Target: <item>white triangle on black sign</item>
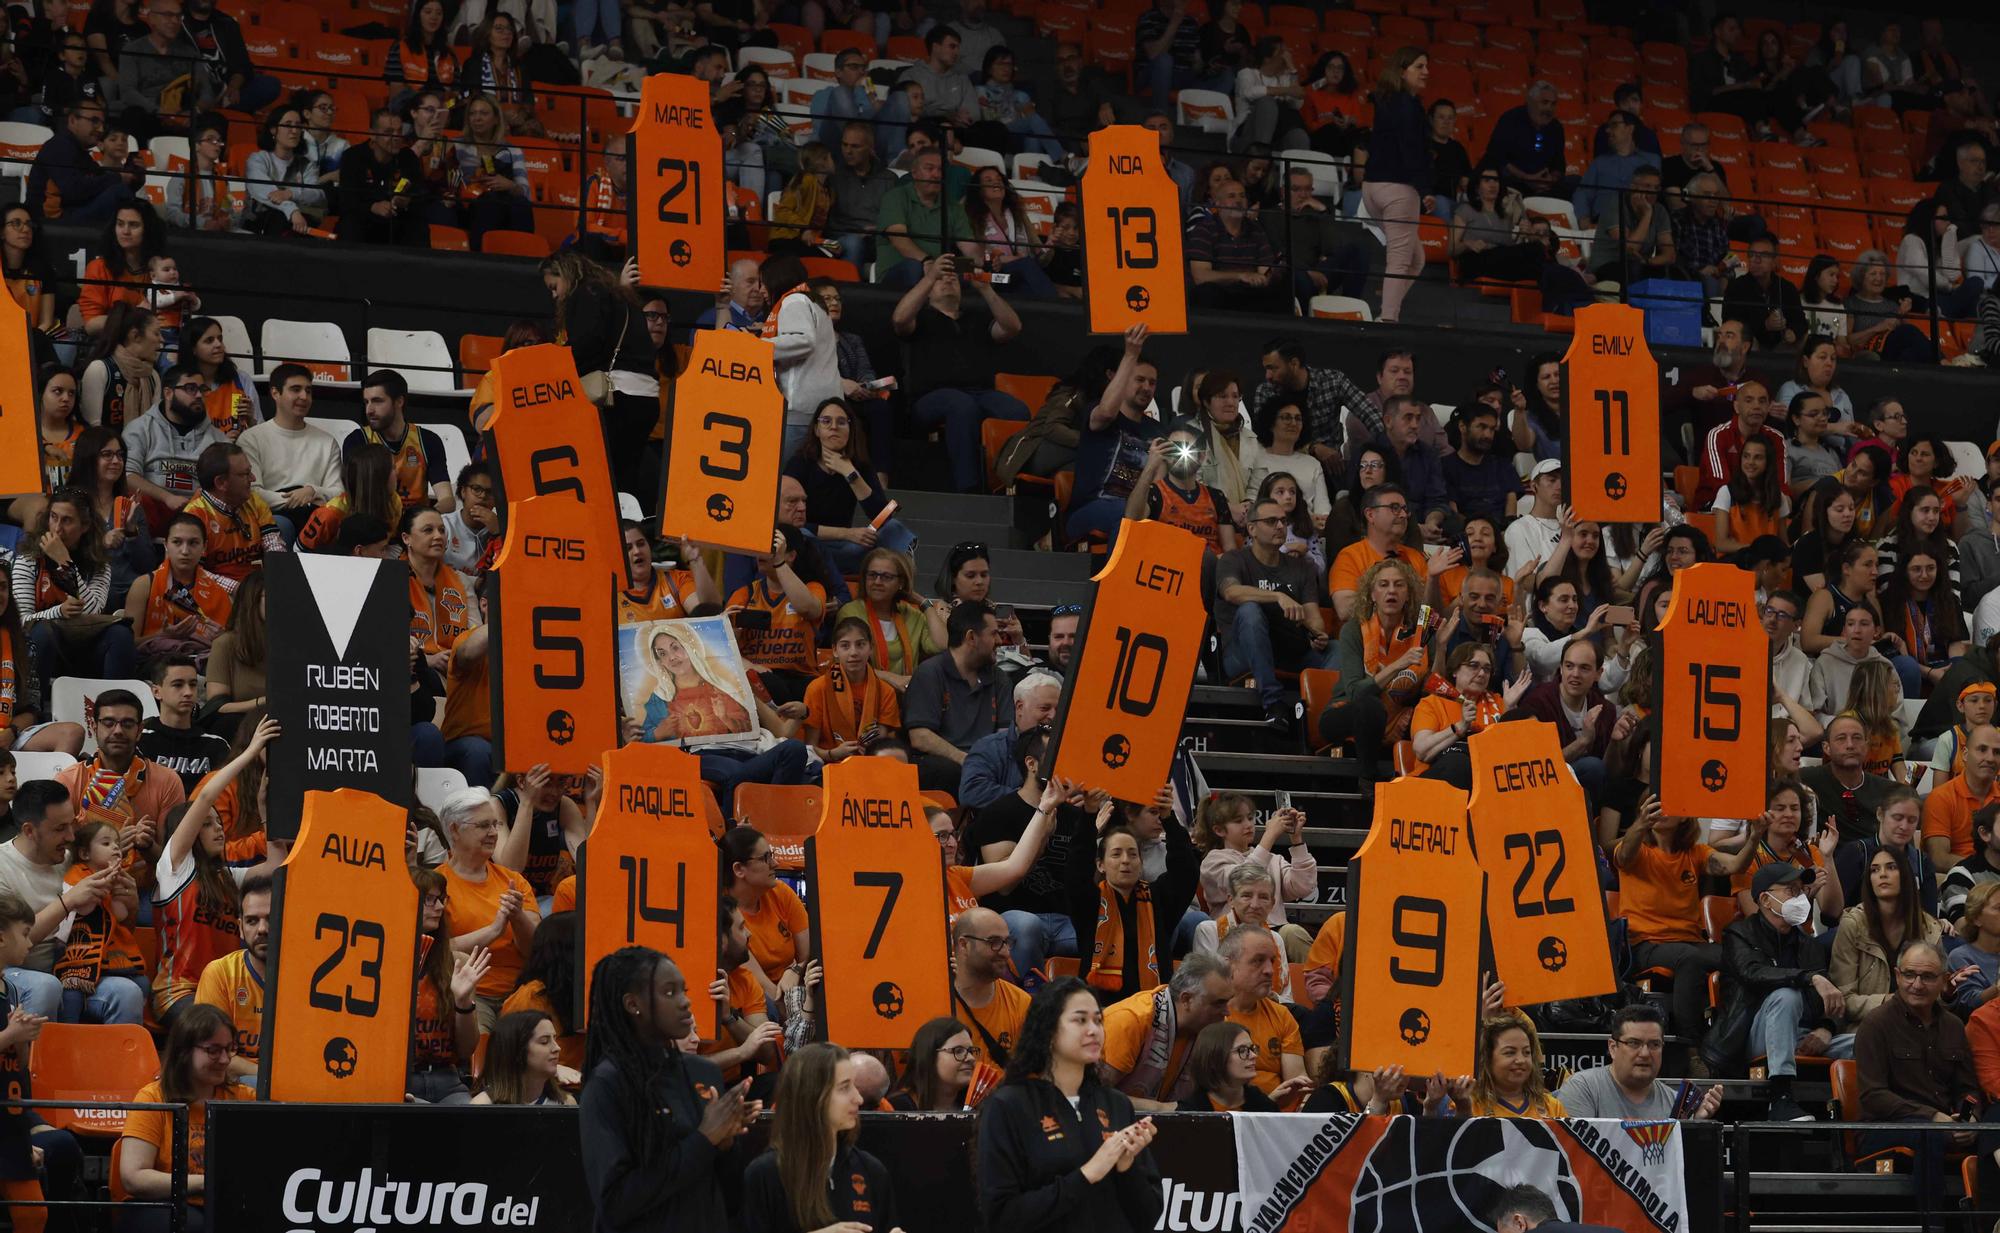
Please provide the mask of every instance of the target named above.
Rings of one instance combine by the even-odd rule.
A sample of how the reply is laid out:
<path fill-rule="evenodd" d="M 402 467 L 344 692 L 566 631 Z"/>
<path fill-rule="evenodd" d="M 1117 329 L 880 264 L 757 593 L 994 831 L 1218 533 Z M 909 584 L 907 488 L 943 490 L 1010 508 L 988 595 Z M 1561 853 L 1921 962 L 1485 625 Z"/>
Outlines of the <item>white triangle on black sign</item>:
<path fill-rule="evenodd" d="M 337 658 L 346 660 L 348 646 L 382 562 L 373 558 L 343 557 L 313 553 L 302 553 L 297 556 Z"/>

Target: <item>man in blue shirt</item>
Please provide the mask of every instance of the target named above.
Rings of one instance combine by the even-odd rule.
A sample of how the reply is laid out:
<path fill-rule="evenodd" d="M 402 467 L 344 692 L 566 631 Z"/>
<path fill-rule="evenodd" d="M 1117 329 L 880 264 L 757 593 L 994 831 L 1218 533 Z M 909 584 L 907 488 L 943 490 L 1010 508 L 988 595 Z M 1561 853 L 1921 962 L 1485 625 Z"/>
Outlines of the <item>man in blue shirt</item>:
<path fill-rule="evenodd" d="M 1572 201 L 1578 228 L 1594 230 L 1599 219 L 1617 217 L 1621 194 L 1639 168 L 1649 167 L 1657 171 L 1661 165 L 1660 156 L 1639 150 L 1636 146 L 1637 118 L 1623 109 L 1611 112 L 1605 125 L 1611 149 L 1592 158 L 1574 194 Z"/>
<path fill-rule="evenodd" d="M 961 777 L 956 799 L 963 808 L 981 809 L 1021 787 L 1024 775 L 1016 756 L 1016 745 L 1021 734 L 1053 721 L 1063 688 L 1062 678 L 1046 669 L 1035 669 L 1021 678 L 1012 690 L 1013 724 L 974 741 L 961 766 Z"/>
<path fill-rule="evenodd" d="M 1434 416 L 1427 405 L 1407 395 L 1393 395 L 1387 401 L 1382 412 L 1387 431 L 1376 443 L 1395 455 L 1403 470 L 1405 491 L 1413 518 L 1419 519 L 1425 540 L 1430 543 L 1443 542 L 1445 520 L 1450 511 L 1450 499 L 1444 485 L 1439 454 L 1420 440 L 1422 418 Z"/>
<path fill-rule="evenodd" d="M 906 95 L 902 90 L 892 91 L 879 100 L 867 78 L 867 59 L 859 50 L 849 49 L 839 53 L 835 65 L 835 83 L 819 90 L 812 98 L 810 109 L 814 139 L 830 149 L 840 149 L 844 123 L 851 120 L 874 121 L 874 134 L 879 157 L 885 162 L 901 149 L 904 142 L 903 123 L 909 119 Z"/>
<path fill-rule="evenodd" d="M 1500 423 L 1500 410 L 1482 400 L 1462 406 L 1454 415 L 1457 448 L 1441 458 L 1441 477 L 1461 518 L 1482 515 L 1494 519 L 1496 526 L 1512 515 L 1515 497 L 1522 485 L 1511 461 L 1496 451 L 1496 440 Z"/>
<path fill-rule="evenodd" d="M 1538 81 L 1529 87 L 1524 104 L 1502 114 L 1496 121 L 1481 165 L 1499 169 L 1504 183 L 1530 197 L 1560 194 L 1566 163 L 1563 126 L 1556 117 L 1556 90 L 1548 81 Z"/>

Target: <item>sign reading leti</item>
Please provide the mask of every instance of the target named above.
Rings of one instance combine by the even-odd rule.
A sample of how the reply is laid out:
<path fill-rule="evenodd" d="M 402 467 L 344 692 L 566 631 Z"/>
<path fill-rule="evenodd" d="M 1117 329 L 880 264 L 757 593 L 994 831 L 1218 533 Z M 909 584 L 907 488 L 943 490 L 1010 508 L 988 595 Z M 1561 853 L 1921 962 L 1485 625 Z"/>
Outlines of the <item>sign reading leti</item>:
<path fill-rule="evenodd" d="M 306 709 L 307 740 L 305 744 L 305 763 L 308 769 L 376 773 L 380 768 L 377 744 L 356 745 L 324 742 L 312 738 L 317 734 L 341 733 L 375 737 L 383 731 L 383 716 L 380 706 L 327 703 L 308 703 Z M 308 687 L 315 690 L 348 691 L 379 697 L 382 691 L 382 675 L 379 668 L 341 663 L 314 663 L 306 665 L 305 676 Z"/>

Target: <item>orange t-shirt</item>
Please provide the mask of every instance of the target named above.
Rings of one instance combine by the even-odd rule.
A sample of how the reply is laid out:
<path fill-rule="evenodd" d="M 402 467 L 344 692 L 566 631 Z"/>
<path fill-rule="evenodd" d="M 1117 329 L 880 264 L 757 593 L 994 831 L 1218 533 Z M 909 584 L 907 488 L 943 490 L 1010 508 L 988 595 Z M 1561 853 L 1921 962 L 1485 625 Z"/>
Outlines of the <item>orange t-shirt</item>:
<path fill-rule="evenodd" d="M 1376 552 L 1364 538 L 1342 549 L 1336 556 L 1329 570 L 1328 590 L 1330 595 L 1342 591 L 1353 591 L 1358 589 L 1360 578 L 1371 565 L 1388 558 Z M 1414 570 L 1420 582 L 1426 577 L 1426 561 L 1423 552 L 1399 542 L 1394 549 L 1393 555 L 1402 560 Z"/>
<path fill-rule="evenodd" d="M 619 589 L 617 596 L 617 620 L 620 625 L 635 624 L 685 615 L 695 589 L 692 570 L 668 570 L 656 568 L 649 586 L 641 590 Z"/>
<path fill-rule="evenodd" d="M 978 898 L 972 893 L 971 879 L 974 871 L 972 866 L 948 866 L 945 871 L 947 912 L 949 921 L 954 921 L 957 915 L 978 905 Z"/>
<path fill-rule="evenodd" d="M 1152 1023 L 1156 990 L 1144 990 L 1104 1007 L 1102 1064 L 1128 1076 L 1137 1066 Z M 1191 1033 L 1177 1032 L 1158 1089 L 1137 1094 L 1144 1099 L 1165 1100 L 1177 1083 L 1191 1045 Z"/>
<path fill-rule="evenodd" d="M 810 674 L 817 673 L 817 621 L 805 618 L 787 598 L 783 588 L 767 578 L 759 578 L 730 594 L 727 606 L 769 613 L 769 629 L 747 629 L 739 622 L 736 627 L 736 636 L 743 660 L 764 668 Z M 805 588 L 824 606 L 824 586 L 809 581 Z"/>
<path fill-rule="evenodd" d="M 796 893 L 785 883 L 779 882 L 766 891 L 755 914 L 745 907 L 742 913 L 749 933 L 752 957 L 774 984 L 796 959 L 798 952 L 795 937 L 809 930 L 809 919 L 805 906 Z"/>
<path fill-rule="evenodd" d="M 1312 1004 L 1305 991 L 1304 976 L 1311 969 L 1329 969 L 1337 975 L 1343 958 L 1347 920 L 1346 911 L 1328 917 L 1318 931 L 1304 961 L 1293 966 L 1292 975 L 1293 1002 L 1301 1007 Z"/>
<path fill-rule="evenodd" d="M 519 891 L 525 907 L 532 913 L 536 903 L 535 891 L 520 873 L 489 861 L 486 878 L 476 882 L 467 880 L 448 861 L 438 867 L 448 886 L 448 926 L 453 937 L 487 928 L 497 916 L 502 895 L 509 888 Z M 526 958 L 517 945 L 512 927 L 507 927 L 488 946 L 492 965 L 475 990 L 480 997 L 503 998 L 513 992 Z"/>
<path fill-rule="evenodd" d="M 870 669 L 861 687 L 853 687 L 843 670 L 836 666 L 808 683 L 804 700 L 808 713 L 804 722 L 814 731 L 814 746 L 824 752 L 845 741 L 855 741 L 871 724 L 894 730 L 902 727 L 900 703 L 894 688 Z"/>
<path fill-rule="evenodd" d="M 1922 834 L 1925 839 L 1943 837 L 1950 841 L 1952 855 L 1961 858 L 1970 857 L 1975 849 L 1972 818 L 1977 810 L 2000 799 L 2000 781 L 1996 781 L 1983 796 L 1975 796 L 1962 773 L 1935 787 L 1923 804 Z"/>
<path fill-rule="evenodd" d="M 502 1003 L 501 1010 L 502 1015 L 522 1011 L 535 1011 L 546 1015 L 559 1027 L 567 1021 L 565 1016 L 557 1012 L 542 981 L 533 979 L 517 987 Z M 560 1064 L 582 1073 L 585 1055 L 585 1035 L 579 1031 L 559 1037 Z"/>
<path fill-rule="evenodd" d="M 469 735 L 492 739 L 489 658 L 486 654 L 468 662 L 455 650 L 448 667 L 445 703 L 441 732 L 446 741 Z"/>
<path fill-rule="evenodd" d="M 1447 609 L 1455 604 L 1461 592 L 1469 570 L 1468 566 L 1458 565 L 1436 576 L 1439 610 Z M 1503 575 L 1503 605 L 1512 606 L 1515 595 L 1515 579 Z M 1358 582 L 1359 573 L 1355 575 Z"/>
<path fill-rule="evenodd" d="M 1438 731 L 1452 726 L 1463 718 L 1463 709 L 1460 700 L 1433 694 L 1422 698 L 1414 711 L 1410 729 L 1412 737 L 1418 734 Z M 1478 700 L 1475 717 L 1469 733 L 1476 733 L 1498 720 L 1503 710 L 1503 700 L 1500 695 L 1490 692 Z M 1429 767 L 1429 763 L 1417 761 L 1411 774 L 1422 775 Z"/>
<path fill-rule="evenodd" d="M 978 1060 L 999 1066 L 1004 1064 L 991 1056 L 986 1043 L 988 1036 L 1004 1050 L 1011 1050 L 1019 1038 L 1031 999 L 1030 995 L 1017 985 L 1004 980 L 995 982 L 992 996 L 985 1007 L 973 1008 L 954 995 L 952 1002 L 954 1016 L 970 1030 L 973 1046 L 978 1052 Z"/>
<path fill-rule="evenodd" d="M 1653 844 L 1641 844 L 1630 866 L 1620 868 L 1620 901 L 1633 941 L 1666 942 L 1704 942 L 1699 913 L 1700 879 L 1713 853 L 1708 845 L 1698 842 L 1688 849 L 1672 854 Z"/>
<path fill-rule="evenodd" d="M 198 494 L 184 506 L 183 512 L 199 518 L 206 528 L 206 551 L 201 563 L 205 568 L 239 583 L 260 565 L 266 537 L 275 526 L 267 503 L 254 492 L 234 511 L 226 509 L 206 491 Z"/>
<path fill-rule="evenodd" d="M 157 1151 L 153 1168 L 170 1172 L 174 1169 L 172 1113 L 165 1111 L 134 1110 L 126 1114 L 122 1135 L 152 1144 Z M 205 1101 L 197 1101 L 188 1109 L 188 1173 L 206 1176 L 205 1152 L 207 1123 L 205 1105 L 210 1100 L 254 1100 L 255 1094 L 248 1086 L 232 1081 L 216 1088 Z M 132 1098 L 135 1104 L 165 1103 L 160 1082 L 156 1079 L 144 1085 Z M 189 1203 L 199 1205 L 204 1202 L 202 1192 L 196 1191 L 187 1196 Z"/>
<path fill-rule="evenodd" d="M 1249 1031 L 1252 1041 L 1258 1047 L 1257 1073 L 1252 1083 L 1268 1096 L 1282 1080 L 1282 1059 L 1287 1054 L 1303 1057 L 1305 1051 L 1298 1021 L 1284 1004 L 1271 997 L 1265 997 L 1249 1013 L 1238 1013 L 1232 1008 L 1225 1017 L 1226 1021 L 1241 1024 Z"/>
<path fill-rule="evenodd" d="M 191 616 L 196 618 L 195 637 L 211 643 L 229 623 L 237 583 L 197 565 L 195 581 L 187 587 L 180 587 L 172 577 L 171 566 L 163 564 L 151 574 L 148 601 L 137 636 L 142 639 L 157 635 L 168 625 Z"/>
<path fill-rule="evenodd" d="M 88 321 L 107 316 L 115 304 L 144 305 L 148 274 L 114 273 L 110 264 L 103 257 L 91 259 L 86 267 L 83 283 L 79 291 L 77 306 L 83 320 Z"/>
<path fill-rule="evenodd" d="M 551 914 L 577 910 L 578 905 L 577 886 L 577 877 L 572 874 L 566 876 L 556 883 L 552 895 Z"/>
<path fill-rule="evenodd" d="M 145 965 L 144 957 L 136 936 L 129 922 L 119 920 L 106 903 L 104 917 L 109 926 L 103 942 L 103 967 L 107 972 L 144 970 Z M 65 886 L 75 886 L 95 871 L 84 865 L 75 863 L 65 874 Z"/>
<path fill-rule="evenodd" d="M 736 1013 L 764 1015 L 767 1009 L 766 1000 L 761 988 L 747 962 L 729 972 L 727 978 L 730 1009 Z M 724 1028 L 714 1039 L 703 1040 L 698 1051 L 701 1055 L 710 1056 L 736 1046 L 737 1042 Z M 739 1065 L 724 1072 L 725 1081 L 733 1084 L 740 1078 L 743 1068 Z"/>

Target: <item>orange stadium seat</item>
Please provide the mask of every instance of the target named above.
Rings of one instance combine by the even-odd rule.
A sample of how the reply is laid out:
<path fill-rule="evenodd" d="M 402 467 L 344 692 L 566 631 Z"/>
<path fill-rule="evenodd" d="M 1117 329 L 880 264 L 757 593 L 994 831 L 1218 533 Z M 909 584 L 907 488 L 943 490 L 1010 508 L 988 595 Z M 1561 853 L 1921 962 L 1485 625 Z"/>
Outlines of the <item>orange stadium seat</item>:
<path fill-rule="evenodd" d="M 432 223 L 429 228 L 430 247 L 435 250 L 465 252 L 472 251 L 468 234 L 464 229 L 454 226 Z"/>
<path fill-rule="evenodd" d="M 504 345 L 504 338 L 500 336 L 475 334 L 462 335 L 459 344 L 459 366 L 468 384 L 491 370 L 493 361 L 501 352 Z"/>
<path fill-rule="evenodd" d="M 548 257 L 553 250 L 548 240 L 536 233 L 501 229 L 484 232 L 480 239 L 480 247 L 483 252 L 542 258 Z"/>
<path fill-rule="evenodd" d="M 774 866 L 789 873 L 804 869 L 804 841 L 816 832 L 820 818 L 822 788 L 810 785 L 771 785 L 745 782 L 737 786 L 733 802 L 735 818 L 739 824 L 755 826 L 772 844 Z"/>
<path fill-rule="evenodd" d="M 1344 9 L 1333 9 L 1326 14 L 1322 27 L 1325 33 L 1359 41 L 1370 41 L 1376 36 L 1375 20 L 1365 13 Z"/>
<path fill-rule="evenodd" d="M 36 1096 L 41 1099 L 65 1099 L 128 1102 L 158 1074 L 159 1060 L 151 1035 L 140 1025 L 87 1025 L 49 1022 L 31 1046 L 29 1064 Z M 124 1112 L 115 1109 L 51 1108 L 38 1110 L 51 1125 L 90 1137 L 118 1136 L 124 1124 Z"/>

